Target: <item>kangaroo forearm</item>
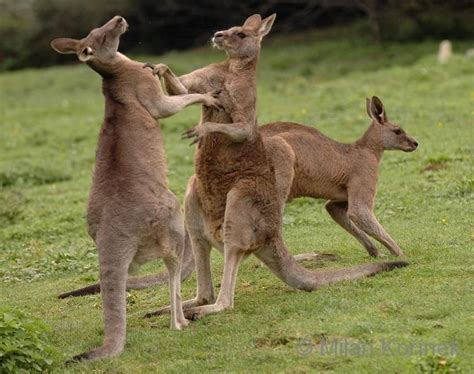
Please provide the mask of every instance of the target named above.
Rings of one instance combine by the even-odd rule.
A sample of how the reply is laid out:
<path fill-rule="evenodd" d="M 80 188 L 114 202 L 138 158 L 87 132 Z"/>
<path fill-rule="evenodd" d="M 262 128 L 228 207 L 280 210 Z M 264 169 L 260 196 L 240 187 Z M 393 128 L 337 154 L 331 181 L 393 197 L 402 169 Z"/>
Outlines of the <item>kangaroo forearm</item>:
<path fill-rule="evenodd" d="M 169 96 L 163 97 L 158 108 L 159 118 L 166 118 L 175 114 L 181 111 L 185 108 L 191 105 L 196 104 L 201 104 L 205 102 L 205 97 L 200 94 L 187 94 L 185 95 Z"/>
<path fill-rule="evenodd" d="M 177 77 L 169 67 L 163 72 L 164 84 L 169 95 L 175 95 L 189 93 L 204 93 L 218 89 L 215 84 L 211 84 L 213 78 L 217 73 L 215 68 L 211 65 L 198 69 L 186 74 Z"/>
<path fill-rule="evenodd" d="M 211 69 L 204 68 L 205 72 L 203 69 L 199 69 L 187 74 L 179 76 L 178 78 L 181 84 L 186 88 L 189 93 L 206 93 L 217 88 L 211 85 L 210 84 L 210 79 L 213 73 Z"/>
<path fill-rule="evenodd" d="M 252 136 L 253 132 L 253 128 L 245 123 L 228 123 L 226 124 L 210 122 L 207 122 L 202 125 L 206 127 L 206 133 L 221 133 L 227 135 L 232 141 L 237 143 L 242 142 L 248 139 Z"/>
<path fill-rule="evenodd" d="M 188 94 L 188 89 L 183 84 L 180 80 L 171 70 L 167 70 L 164 74 L 163 77 L 166 89 L 169 95 L 179 95 Z"/>

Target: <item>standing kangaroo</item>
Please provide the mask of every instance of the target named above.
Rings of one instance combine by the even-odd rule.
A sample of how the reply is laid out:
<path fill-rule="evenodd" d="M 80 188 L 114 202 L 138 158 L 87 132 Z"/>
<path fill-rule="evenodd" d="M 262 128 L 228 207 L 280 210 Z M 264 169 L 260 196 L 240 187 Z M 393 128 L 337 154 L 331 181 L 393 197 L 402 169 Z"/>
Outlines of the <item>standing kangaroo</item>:
<path fill-rule="evenodd" d="M 200 124 L 185 133 L 185 137 L 193 138 L 199 144 L 195 156 L 195 174 L 189 181 L 185 197 L 185 219 L 195 258 L 197 274 L 197 297 L 185 303 L 185 315 L 193 318 L 221 311 L 233 307 L 236 278 L 240 262 L 250 254 L 255 254 L 273 273 L 290 286 L 300 289 L 310 291 L 333 282 L 356 279 L 406 265 L 404 261 L 368 264 L 342 269 L 313 272 L 299 265 L 289 253 L 282 237 L 282 211 L 286 197 L 283 192 L 283 186 L 277 185 L 276 174 L 293 173 L 290 168 L 276 173 L 277 166 L 273 153 L 284 159 L 293 150 L 282 137 L 270 137 L 264 142 L 257 123 L 256 114 L 256 70 L 262 38 L 268 34 L 275 19 L 275 14 L 263 20 L 259 15 L 253 15 L 246 20 L 244 25 L 215 33 L 213 41 L 216 47 L 226 51 L 228 59 L 221 63 L 213 64 L 178 78 L 165 65 L 157 65 L 154 71 L 164 77 L 168 92 L 172 94 L 220 90 L 220 101 L 225 111 L 203 108 Z M 224 269 L 220 292 L 215 301 L 210 265 L 210 255 L 211 245 L 224 252 Z"/>
<path fill-rule="evenodd" d="M 260 128 L 263 137 L 277 136 L 282 139 L 291 147 L 292 155 L 281 159 L 276 168 L 288 168 L 288 163 L 294 171 L 293 180 L 280 181 L 287 195 L 287 200 L 303 196 L 328 199 L 326 206 L 327 211 L 334 220 L 357 239 L 366 249 L 371 256 L 378 257 L 378 251 L 367 235 L 371 236 L 388 248 L 393 255 L 402 256 L 403 252 L 392 238 L 387 234 L 374 215 L 373 210 L 378 174 L 378 167 L 383 155 L 384 150 L 401 150 L 409 153 L 417 149 L 418 142 L 397 125 L 388 120 L 384 107 L 380 99 L 375 96 L 366 100 L 367 113 L 373 122 L 361 138 L 352 144 L 342 144 L 327 137 L 314 128 L 293 123 L 278 122 L 265 125 Z"/>
<path fill-rule="evenodd" d="M 52 48 L 63 54 L 76 54 L 81 62 L 85 62 L 102 77 L 105 100 L 105 116 L 99 137 L 94 171 L 87 212 L 87 230 L 99 249 L 100 286 L 102 293 L 105 329 L 103 345 L 95 350 L 78 355 L 74 359 L 96 359 L 115 356 L 123 351 L 126 334 L 126 284 L 128 271 L 145 262 L 157 258 L 163 258 L 169 274 L 171 309 L 171 329 L 182 329 L 188 323 L 183 314 L 180 293 L 180 277 L 183 247 L 185 243 L 185 231 L 178 201 L 168 188 L 166 164 L 162 133 L 155 120 L 170 116 L 193 104 L 202 104 L 217 107 L 218 101 L 209 94 L 193 94 L 170 97 L 163 94 L 160 84 L 139 62 L 133 61 L 117 51 L 121 35 L 127 30 L 128 26 L 124 18 L 116 16 L 100 28 L 94 29 L 82 40 L 64 38 L 54 39 L 51 43 Z"/>

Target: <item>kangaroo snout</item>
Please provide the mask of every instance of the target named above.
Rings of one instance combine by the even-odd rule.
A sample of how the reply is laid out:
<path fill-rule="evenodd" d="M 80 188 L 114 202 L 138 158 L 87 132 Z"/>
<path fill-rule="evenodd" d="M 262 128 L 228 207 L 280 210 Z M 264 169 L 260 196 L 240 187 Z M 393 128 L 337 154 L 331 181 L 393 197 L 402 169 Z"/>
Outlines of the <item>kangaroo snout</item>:
<path fill-rule="evenodd" d="M 408 137 L 409 142 L 412 147 L 413 152 L 415 150 L 416 150 L 419 144 L 416 139 L 412 137 Z"/>
<path fill-rule="evenodd" d="M 122 27 L 123 29 L 123 31 L 127 31 L 129 27 L 129 26 L 124 17 L 118 15 L 114 17 L 117 27 Z"/>
<path fill-rule="evenodd" d="M 409 148 L 404 151 L 408 152 L 412 152 L 416 150 L 418 146 L 418 142 L 413 138 L 408 138 L 407 141 L 408 139 Z"/>
<path fill-rule="evenodd" d="M 212 42 L 214 47 L 220 49 L 224 48 L 223 47 L 223 43 L 225 34 L 223 31 L 217 31 L 212 38 Z"/>

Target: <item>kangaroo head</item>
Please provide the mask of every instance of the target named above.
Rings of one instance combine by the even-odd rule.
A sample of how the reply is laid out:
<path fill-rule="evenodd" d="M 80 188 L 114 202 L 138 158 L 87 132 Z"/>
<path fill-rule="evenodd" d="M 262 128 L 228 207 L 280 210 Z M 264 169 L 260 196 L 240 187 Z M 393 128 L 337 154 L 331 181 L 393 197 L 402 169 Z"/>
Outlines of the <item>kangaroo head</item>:
<path fill-rule="evenodd" d="M 376 129 L 376 133 L 378 138 L 377 141 L 382 143 L 384 150 L 401 150 L 405 152 L 411 152 L 417 149 L 418 143 L 414 138 L 410 136 L 398 125 L 388 120 L 387 115 L 382 102 L 378 97 L 374 96 L 370 99 L 366 99 L 367 112 L 369 116 L 373 121 L 372 126 Z"/>
<path fill-rule="evenodd" d="M 257 57 L 260 50 L 261 41 L 270 31 L 277 14 L 274 14 L 262 20 L 261 15 L 255 14 L 247 18 L 247 19 L 242 26 L 236 26 L 229 29 L 216 32 L 212 39 L 213 44 L 216 48 L 224 50 L 232 58 L 242 58 Z"/>
<path fill-rule="evenodd" d="M 67 38 L 59 38 L 52 40 L 50 44 L 53 49 L 62 54 L 76 54 L 80 61 L 89 63 L 97 67 L 103 67 L 114 62 L 117 56 L 117 52 L 121 35 L 128 29 L 128 25 L 125 19 L 120 16 L 115 16 L 101 27 L 94 29 L 84 38 L 79 40 Z"/>

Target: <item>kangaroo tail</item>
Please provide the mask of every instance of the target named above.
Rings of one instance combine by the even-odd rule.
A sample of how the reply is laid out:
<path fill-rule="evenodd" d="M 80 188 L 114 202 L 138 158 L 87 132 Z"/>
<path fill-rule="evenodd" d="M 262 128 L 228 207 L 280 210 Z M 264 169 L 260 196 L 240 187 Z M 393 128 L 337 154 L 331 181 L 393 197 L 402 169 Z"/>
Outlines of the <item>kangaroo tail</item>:
<path fill-rule="evenodd" d="M 168 283 L 169 279 L 168 272 L 164 271 L 158 274 L 140 277 L 130 278 L 127 281 L 127 290 L 136 289 L 142 289 L 157 285 Z M 185 239 L 185 244 L 183 254 L 183 260 L 181 272 L 181 281 L 185 281 L 192 274 L 195 267 L 194 258 L 192 251 L 190 238 L 186 230 Z M 79 289 L 60 294 L 57 298 L 62 299 L 69 297 L 74 297 L 95 294 L 100 293 L 100 284 L 96 283 Z"/>
<path fill-rule="evenodd" d="M 267 265 L 274 274 L 291 287 L 307 291 L 312 291 L 328 284 L 346 280 L 353 280 L 374 275 L 380 272 L 393 270 L 393 269 L 407 266 L 409 262 L 401 261 L 375 263 L 371 263 L 345 268 L 315 272 L 307 269 L 298 264 L 294 258 L 289 254 L 288 250 L 281 237 L 274 240 L 268 245 L 259 250 L 255 254 L 259 259 Z"/>

